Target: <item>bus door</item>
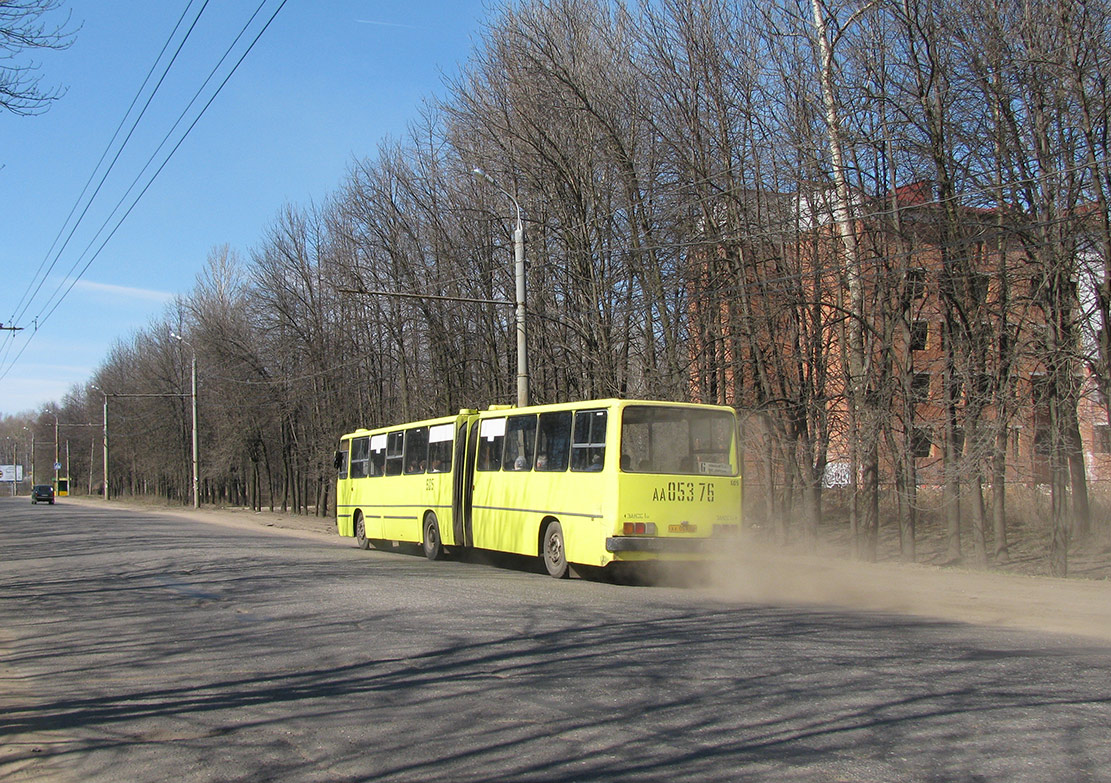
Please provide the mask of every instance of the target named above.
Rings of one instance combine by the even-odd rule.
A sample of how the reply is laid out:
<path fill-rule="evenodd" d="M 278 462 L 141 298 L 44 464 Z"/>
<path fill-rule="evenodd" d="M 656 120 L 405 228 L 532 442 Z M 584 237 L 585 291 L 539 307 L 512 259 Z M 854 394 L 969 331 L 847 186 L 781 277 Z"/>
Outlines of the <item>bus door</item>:
<path fill-rule="evenodd" d="M 473 505 L 475 461 L 478 438 L 479 419 L 461 422 L 457 431 L 457 458 L 454 468 L 453 511 L 453 526 L 456 537 L 456 542 L 466 546 L 474 546 L 472 509 Z"/>
<path fill-rule="evenodd" d="M 350 507 L 352 490 L 352 484 L 348 479 L 349 462 L 351 443 L 350 439 L 340 441 L 340 449 L 335 452 L 334 459 L 334 464 L 337 474 L 336 508 L 337 526 L 340 535 L 354 535 L 354 531 L 350 521 L 351 513 Z M 351 534 L 346 533 L 344 529 L 351 529 Z"/>
<path fill-rule="evenodd" d="M 452 522 L 455 544 L 469 547 L 473 542 L 468 534 L 470 530 L 469 517 L 470 494 L 467 464 L 470 460 L 467 451 L 469 424 L 464 420 L 457 425 L 455 441 L 452 489 Z"/>

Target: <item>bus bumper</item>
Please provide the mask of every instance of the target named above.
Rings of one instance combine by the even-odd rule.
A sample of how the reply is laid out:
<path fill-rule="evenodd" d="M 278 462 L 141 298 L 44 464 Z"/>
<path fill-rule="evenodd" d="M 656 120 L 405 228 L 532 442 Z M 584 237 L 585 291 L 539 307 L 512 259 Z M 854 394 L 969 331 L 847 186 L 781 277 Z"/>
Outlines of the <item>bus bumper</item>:
<path fill-rule="evenodd" d="M 703 538 L 696 539 L 688 538 L 669 538 L 641 536 L 615 536 L 606 538 L 606 551 L 611 553 L 630 552 L 643 552 L 685 554 L 708 553 L 719 547 L 721 542 Z"/>

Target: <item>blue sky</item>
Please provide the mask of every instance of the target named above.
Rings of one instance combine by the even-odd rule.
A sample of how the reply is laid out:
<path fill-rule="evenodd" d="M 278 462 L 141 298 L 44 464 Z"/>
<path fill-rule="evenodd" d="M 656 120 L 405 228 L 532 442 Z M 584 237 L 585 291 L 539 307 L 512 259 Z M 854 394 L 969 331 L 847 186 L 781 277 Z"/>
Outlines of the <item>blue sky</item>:
<path fill-rule="evenodd" d="M 66 287 L 90 256 L 83 254 L 102 223 L 261 0 L 212 0 L 83 221 L 62 253 L 49 250 L 132 100 L 186 6 L 187 0 L 67 2 L 80 29 L 71 49 L 35 54 L 44 86 L 61 85 L 67 93 L 44 114 L 30 118 L 0 113 L 0 322 L 8 326 L 41 263 L 58 260 L 29 308 L 15 323 L 26 331 L 0 335 L 0 415 L 36 409 L 88 380 L 114 343 L 157 319 L 173 295 L 190 291 L 211 250 L 224 243 L 246 254 L 285 204 L 308 205 L 337 189 L 353 160 L 374 155 L 381 140 L 402 136 L 426 98 L 443 92 L 442 76 L 454 74 L 467 59 L 486 15 L 486 0 L 290 0 L 139 203 L 54 313 L 34 330 L 33 321 L 58 285 Z M 268 0 L 259 19 L 236 51 L 236 58 L 281 0 Z M 34 331 L 21 359 L 10 363 Z"/>

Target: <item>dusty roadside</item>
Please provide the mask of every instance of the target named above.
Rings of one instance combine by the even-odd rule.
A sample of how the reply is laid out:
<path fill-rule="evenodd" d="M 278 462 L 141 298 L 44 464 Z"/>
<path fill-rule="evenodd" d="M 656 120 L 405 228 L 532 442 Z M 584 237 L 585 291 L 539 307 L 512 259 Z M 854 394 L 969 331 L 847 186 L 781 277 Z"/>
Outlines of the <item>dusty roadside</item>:
<path fill-rule="evenodd" d="M 727 600 L 777 604 L 803 604 L 900 613 L 946 620 L 1075 635 L 1111 643 L 1111 579 L 1058 579 L 1038 576 L 916 564 L 862 563 L 843 559 L 789 554 L 746 540 L 731 565 L 713 568 L 711 586 L 696 588 Z M 141 511 L 187 517 L 199 521 L 225 525 L 272 528 L 285 534 L 312 537 L 336 537 L 333 518 L 233 509 L 193 509 L 114 501 L 110 505 L 123 511 Z M 103 507 L 104 501 L 93 498 L 68 498 L 58 502 Z"/>

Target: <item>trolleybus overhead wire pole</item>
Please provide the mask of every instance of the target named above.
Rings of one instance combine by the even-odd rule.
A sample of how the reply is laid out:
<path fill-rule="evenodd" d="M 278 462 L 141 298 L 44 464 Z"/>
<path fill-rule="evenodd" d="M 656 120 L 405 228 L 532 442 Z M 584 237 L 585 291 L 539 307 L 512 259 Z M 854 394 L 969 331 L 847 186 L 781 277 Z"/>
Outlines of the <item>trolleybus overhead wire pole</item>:
<path fill-rule="evenodd" d="M 521 408 L 528 405 L 528 371 L 525 311 L 525 274 L 524 233 L 521 208 L 516 198 L 497 184 L 496 180 L 481 168 L 473 168 L 472 173 L 475 177 L 483 180 L 510 199 L 516 210 L 516 223 L 513 236 L 514 242 L 515 274 L 515 297 L 517 352 L 517 403 Z"/>
<path fill-rule="evenodd" d="M 199 484 L 198 461 L 198 429 L 197 406 L 197 362 L 195 348 L 186 340 L 174 332 L 170 332 L 169 336 L 188 347 L 192 354 L 191 369 L 192 426 L 192 483 L 193 505 L 194 509 L 199 509 Z"/>

